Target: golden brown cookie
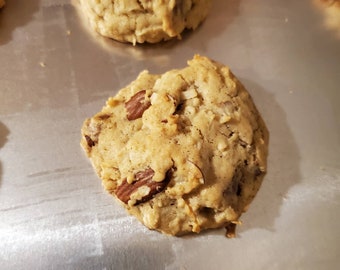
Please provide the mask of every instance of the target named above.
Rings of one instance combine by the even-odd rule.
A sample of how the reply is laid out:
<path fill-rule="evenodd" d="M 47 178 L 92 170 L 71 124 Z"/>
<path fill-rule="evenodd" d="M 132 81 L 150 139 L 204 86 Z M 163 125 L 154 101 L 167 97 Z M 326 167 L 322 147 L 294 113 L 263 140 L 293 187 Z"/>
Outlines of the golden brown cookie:
<path fill-rule="evenodd" d="M 152 43 L 156 43 L 163 40 L 167 40 L 175 37 L 179 38 L 184 29 L 195 29 L 206 17 L 210 8 L 211 0 L 170 0 L 162 1 L 158 0 L 154 1 L 144 0 L 80 0 L 80 2 L 83 12 L 89 20 L 91 27 L 97 31 L 100 35 L 124 42 L 130 42 L 134 44 L 147 42 Z"/>
<path fill-rule="evenodd" d="M 323 12 L 324 18 L 324 24 L 327 29 L 333 30 L 338 38 L 340 38 L 340 0 L 316 0 L 314 1 L 321 10 Z"/>
<path fill-rule="evenodd" d="M 173 235 L 179 235 L 211 228 L 227 227 L 231 236 L 241 215 L 252 201 L 260 186 L 266 170 L 266 164 L 268 141 L 268 131 L 249 94 L 228 67 L 201 56 L 197 55 L 188 62 L 188 67 L 170 71 L 160 75 L 150 74 L 145 70 L 128 86 L 120 90 L 116 96 L 109 98 L 102 111 L 85 121 L 82 128 L 82 137 L 81 144 L 91 161 L 105 188 L 117 198 L 127 210 L 149 228 Z"/>

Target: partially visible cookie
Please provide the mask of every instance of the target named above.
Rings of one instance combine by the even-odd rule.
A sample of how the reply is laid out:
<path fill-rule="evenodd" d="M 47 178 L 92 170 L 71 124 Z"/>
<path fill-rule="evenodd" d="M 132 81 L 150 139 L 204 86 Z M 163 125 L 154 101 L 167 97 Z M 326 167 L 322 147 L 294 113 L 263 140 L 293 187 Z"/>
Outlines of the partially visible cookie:
<path fill-rule="evenodd" d="M 0 8 L 2 8 L 5 4 L 5 0 L 0 0 Z"/>
<path fill-rule="evenodd" d="M 151 43 L 156 43 L 163 40 L 167 40 L 175 37 L 179 38 L 184 29 L 195 29 L 206 17 L 210 7 L 211 0 L 167 0 L 163 1 L 135 0 L 79 0 L 84 13 L 89 20 L 91 27 L 97 31 L 101 35 L 120 41 L 133 43 L 133 44 L 146 42 Z"/>
<path fill-rule="evenodd" d="M 329 29 L 334 30 L 338 38 L 340 38 L 340 0 L 314 0 L 317 5 L 322 11 L 324 15 L 324 24 L 327 29 Z"/>
<path fill-rule="evenodd" d="M 336 5 L 340 3 L 340 0 L 320 0 L 321 2 L 329 6 L 334 5 Z"/>
<path fill-rule="evenodd" d="M 115 97 L 109 98 L 103 110 L 85 121 L 82 128 L 82 137 L 81 144 L 91 161 L 105 188 L 116 197 L 129 212 L 134 215 L 147 227 L 172 235 L 179 235 L 211 228 L 227 227 L 229 236 L 233 236 L 235 227 L 241 215 L 248 207 L 258 190 L 265 174 L 268 142 L 268 131 L 250 96 L 243 86 L 227 67 L 197 54 L 184 69 L 173 70 L 160 75 L 150 74 L 146 71 L 142 72 L 134 82 L 119 91 Z"/>

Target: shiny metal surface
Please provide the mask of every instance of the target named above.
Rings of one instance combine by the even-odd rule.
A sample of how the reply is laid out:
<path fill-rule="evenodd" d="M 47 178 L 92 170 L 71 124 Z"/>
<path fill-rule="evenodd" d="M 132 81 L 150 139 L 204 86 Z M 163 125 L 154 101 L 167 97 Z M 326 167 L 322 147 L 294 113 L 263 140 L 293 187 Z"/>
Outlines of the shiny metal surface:
<path fill-rule="evenodd" d="M 0 12 L 0 269 L 252 269 L 338 269 L 340 262 L 340 42 L 337 29 L 325 28 L 326 14 L 314 0 L 285 1 L 275 0 L 233 0 L 215 1 L 209 17 L 197 31 L 185 34 L 183 40 L 152 46 L 130 46 L 101 38 L 87 29 L 77 11 L 77 3 L 64 0 L 7 0 L 7 7 Z M 197 52 L 229 65 L 251 93 L 268 126 L 271 135 L 268 173 L 261 189 L 247 213 L 242 216 L 243 225 L 238 228 L 238 238 L 225 239 L 223 230 L 211 231 L 198 235 L 179 238 L 165 236 L 147 229 L 129 215 L 105 192 L 79 145 L 82 121 L 101 109 L 106 99 L 135 78 L 142 69 L 157 73 L 183 66 Z"/>

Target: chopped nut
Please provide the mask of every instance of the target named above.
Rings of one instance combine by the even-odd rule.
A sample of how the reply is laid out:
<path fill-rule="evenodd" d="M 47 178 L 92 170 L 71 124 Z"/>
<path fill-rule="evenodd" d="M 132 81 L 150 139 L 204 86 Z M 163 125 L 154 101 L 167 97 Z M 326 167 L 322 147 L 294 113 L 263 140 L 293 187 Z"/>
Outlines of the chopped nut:
<path fill-rule="evenodd" d="M 231 120 L 231 116 L 229 115 L 222 115 L 220 119 L 220 123 L 223 124 L 229 122 Z"/>
<path fill-rule="evenodd" d="M 226 145 L 225 141 L 222 141 L 217 144 L 217 149 L 222 152 L 224 150 L 227 148 L 227 143 Z"/>
<path fill-rule="evenodd" d="M 222 108 L 223 108 L 227 115 L 232 115 L 235 111 L 235 107 L 231 101 L 227 101 L 222 104 Z"/>
<path fill-rule="evenodd" d="M 85 137 L 87 144 L 89 147 L 93 147 L 95 144 L 95 142 L 90 138 L 91 137 L 87 135 L 83 136 Z"/>
<path fill-rule="evenodd" d="M 127 111 L 127 119 L 130 121 L 140 118 L 141 118 L 145 110 L 147 110 L 150 106 L 151 105 L 150 101 L 146 101 L 145 98 L 146 92 L 147 91 L 143 90 L 138 92 L 135 95 L 130 98 L 130 100 L 125 103 L 125 107 Z"/>
<path fill-rule="evenodd" d="M 191 99 L 197 97 L 197 93 L 195 89 L 193 88 L 191 88 L 187 90 L 182 92 L 182 99 L 186 100 Z"/>
<path fill-rule="evenodd" d="M 83 134 L 88 146 L 91 148 L 92 147 L 98 143 L 99 136 L 101 129 L 101 121 L 98 121 L 93 118 L 89 119 L 88 118 L 84 124 L 87 128 L 86 129 L 86 134 Z"/>
<path fill-rule="evenodd" d="M 99 114 L 101 115 L 97 115 L 96 118 L 98 118 L 100 120 L 105 120 L 111 117 L 111 115 L 109 114 Z"/>
<path fill-rule="evenodd" d="M 123 182 L 116 190 L 115 193 L 118 199 L 127 204 L 131 198 L 131 195 L 141 187 L 145 186 L 149 188 L 149 193 L 145 195 L 140 199 L 135 202 L 134 205 L 140 204 L 145 202 L 151 199 L 158 193 L 164 190 L 169 182 L 171 178 L 171 170 L 167 171 L 165 179 L 161 182 L 157 182 L 152 179 L 155 173 L 151 168 L 146 169 L 146 170 L 136 173 L 135 177 L 135 181 L 129 184 L 125 178 Z"/>

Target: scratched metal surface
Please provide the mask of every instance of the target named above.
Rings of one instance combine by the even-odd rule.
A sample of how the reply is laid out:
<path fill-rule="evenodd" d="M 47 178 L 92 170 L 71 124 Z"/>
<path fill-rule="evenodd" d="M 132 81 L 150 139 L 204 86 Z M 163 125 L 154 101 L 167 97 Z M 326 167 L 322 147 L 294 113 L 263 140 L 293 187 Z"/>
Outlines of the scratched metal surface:
<path fill-rule="evenodd" d="M 209 17 L 197 31 L 186 34 L 182 40 L 159 45 L 134 47 L 101 38 L 87 29 L 80 16 L 75 2 L 44 0 L 7 0 L 7 7 L 0 12 L 0 269 L 257 269 L 337 269 L 340 262 L 340 50 L 339 28 L 333 28 L 326 11 L 311 0 L 288 1 L 242 0 L 215 1 Z M 242 216 L 243 225 L 238 228 L 238 238 L 225 240 L 223 230 L 211 231 L 199 235 L 176 238 L 149 231 L 130 216 L 104 191 L 79 145 L 82 120 L 100 110 L 107 98 L 136 77 L 141 70 L 146 69 L 156 73 L 183 66 L 197 52 L 229 65 L 251 93 L 269 128 L 271 135 L 268 173 L 260 191 L 247 213 Z"/>

